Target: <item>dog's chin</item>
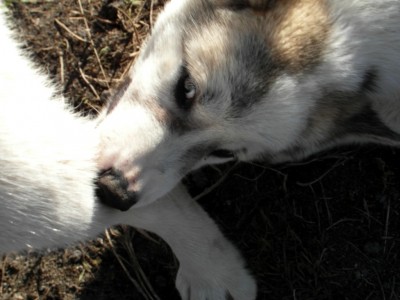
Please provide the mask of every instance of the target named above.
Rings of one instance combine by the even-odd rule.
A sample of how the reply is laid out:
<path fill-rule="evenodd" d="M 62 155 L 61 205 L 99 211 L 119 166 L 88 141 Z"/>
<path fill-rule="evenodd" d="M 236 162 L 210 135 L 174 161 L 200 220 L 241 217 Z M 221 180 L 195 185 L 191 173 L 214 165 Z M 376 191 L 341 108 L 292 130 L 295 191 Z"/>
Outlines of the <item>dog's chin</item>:
<path fill-rule="evenodd" d="M 134 208 L 136 208 L 143 207 L 152 203 L 159 200 L 160 199 L 166 197 L 176 185 L 172 185 L 170 188 L 163 186 L 159 186 L 159 188 L 155 188 L 152 186 L 148 189 L 144 189 L 144 190 L 137 193 L 136 203 L 134 204 Z M 156 184 L 153 185 L 156 186 Z"/>

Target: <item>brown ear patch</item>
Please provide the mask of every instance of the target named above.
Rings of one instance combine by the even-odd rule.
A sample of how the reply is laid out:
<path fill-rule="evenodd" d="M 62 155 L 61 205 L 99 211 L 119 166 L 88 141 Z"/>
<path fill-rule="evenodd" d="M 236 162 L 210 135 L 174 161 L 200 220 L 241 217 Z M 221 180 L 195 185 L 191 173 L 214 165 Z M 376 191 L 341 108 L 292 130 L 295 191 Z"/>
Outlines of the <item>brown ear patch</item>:
<path fill-rule="evenodd" d="M 326 0 L 213 0 L 213 4 L 218 8 L 235 10 L 245 18 L 247 19 L 246 23 L 250 24 L 254 22 L 258 23 L 257 30 L 264 31 L 267 45 L 277 63 L 290 72 L 298 72 L 311 67 L 319 62 L 325 48 L 331 25 L 329 14 L 329 10 Z"/>
<path fill-rule="evenodd" d="M 267 11 L 264 15 L 266 35 L 269 49 L 270 47 L 273 57 L 290 71 L 295 72 L 307 69 L 316 64 L 320 59 L 326 46 L 328 35 L 330 28 L 330 22 L 327 5 L 324 0 L 280 0 L 275 2 L 274 7 Z"/>

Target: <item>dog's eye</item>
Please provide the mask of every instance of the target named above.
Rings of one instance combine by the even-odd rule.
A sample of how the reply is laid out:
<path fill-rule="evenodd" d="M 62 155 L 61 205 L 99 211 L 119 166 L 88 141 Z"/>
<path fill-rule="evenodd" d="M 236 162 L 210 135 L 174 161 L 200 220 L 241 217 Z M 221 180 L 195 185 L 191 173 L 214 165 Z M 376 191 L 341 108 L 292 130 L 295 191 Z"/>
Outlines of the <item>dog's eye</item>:
<path fill-rule="evenodd" d="M 185 110 L 187 110 L 191 108 L 193 104 L 197 94 L 197 89 L 196 85 L 189 75 L 187 69 L 183 68 L 181 72 L 181 75 L 177 83 L 175 90 L 175 96 L 177 103 L 179 107 Z"/>
<path fill-rule="evenodd" d="M 197 89 L 196 88 L 195 84 L 193 83 L 191 79 L 187 78 L 186 79 L 184 83 L 185 95 L 185 96 L 187 100 L 191 100 L 195 98 Z"/>
<path fill-rule="evenodd" d="M 211 156 L 223 159 L 231 159 L 235 158 L 235 157 L 234 153 L 228 150 L 222 149 L 218 149 L 220 150 L 216 150 L 210 153 L 210 157 Z"/>

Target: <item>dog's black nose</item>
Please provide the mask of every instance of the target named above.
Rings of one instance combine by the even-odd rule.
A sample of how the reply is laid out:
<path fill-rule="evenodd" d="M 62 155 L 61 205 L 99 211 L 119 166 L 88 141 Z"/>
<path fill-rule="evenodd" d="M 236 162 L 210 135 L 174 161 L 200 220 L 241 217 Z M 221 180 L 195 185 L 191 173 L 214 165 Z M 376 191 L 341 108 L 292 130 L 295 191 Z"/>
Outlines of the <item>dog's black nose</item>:
<path fill-rule="evenodd" d="M 132 206 L 137 203 L 137 197 L 136 193 L 127 191 L 128 182 L 121 172 L 117 170 L 113 169 L 109 169 L 100 173 L 98 178 L 96 182 L 97 187 L 96 190 L 96 194 L 102 203 L 108 206 L 124 211 L 128 210 Z"/>

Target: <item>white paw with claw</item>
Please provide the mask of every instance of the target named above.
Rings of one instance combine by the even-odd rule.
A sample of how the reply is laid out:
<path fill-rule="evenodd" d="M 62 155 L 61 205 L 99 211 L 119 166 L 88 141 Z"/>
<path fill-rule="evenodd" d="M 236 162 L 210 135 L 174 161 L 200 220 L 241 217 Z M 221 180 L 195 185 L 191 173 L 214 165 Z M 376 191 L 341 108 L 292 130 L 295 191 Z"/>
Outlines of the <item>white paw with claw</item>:
<path fill-rule="evenodd" d="M 221 267 L 221 261 L 215 261 L 215 265 L 209 265 L 207 272 L 199 273 L 199 270 L 194 271 L 181 268 L 178 273 L 176 281 L 176 286 L 181 296 L 182 300 L 256 300 L 257 290 L 255 281 L 246 269 L 242 265 L 241 261 L 232 261 L 225 258 L 223 262 L 224 263 Z M 201 270 L 205 271 L 206 269 L 204 265 Z M 232 262 L 232 266 L 228 264 Z"/>

